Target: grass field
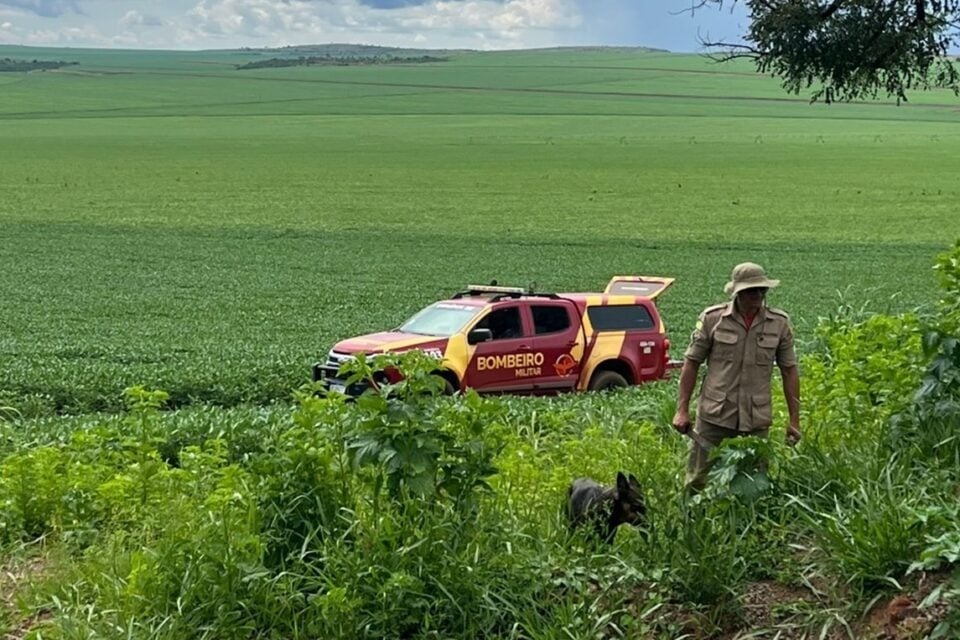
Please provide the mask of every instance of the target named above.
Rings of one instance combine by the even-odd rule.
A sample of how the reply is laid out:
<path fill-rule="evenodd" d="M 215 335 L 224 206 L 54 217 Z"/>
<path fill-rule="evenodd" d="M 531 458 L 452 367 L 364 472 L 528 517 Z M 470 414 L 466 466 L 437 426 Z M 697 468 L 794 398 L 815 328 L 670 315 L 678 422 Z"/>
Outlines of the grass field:
<path fill-rule="evenodd" d="M 959 234 L 960 130 L 956 102 L 946 94 L 918 95 L 916 104 L 811 105 L 745 66 L 720 66 L 696 56 L 614 51 L 545 51 L 461 54 L 439 64 L 237 71 L 233 66 L 257 57 L 253 52 L 140 52 L 1 48 L 0 57 L 62 59 L 81 63 L 58 71 L 1 77 L 0 114 L 0 282 L 5 330 L 0 338 L 0 385 L 4 401 L 79 410 L 111 406 L 123 387 L 140 382 L 170 389 L 176 397 L 232 403 L 283 398 L 307 377 L 309 363 L 340 337 L 393 325 L 422 305 L 469 282 L 492 279 L 558 290 L 596 290 L 614 273 L 664 274 L 679 280 L 662 304 L 675 342 L 682 343 L 700 308 L 723 298 L 721 289 L 733 263 L 758 260 L 785 284 L 770 300 L 791 312 L 803 338 L 817 318 L 837 308 L 839 291 L 849 303 L 877 309 L 904 309 L 931 302 L 935 286 L 928 269 L 933 255 Z"/>

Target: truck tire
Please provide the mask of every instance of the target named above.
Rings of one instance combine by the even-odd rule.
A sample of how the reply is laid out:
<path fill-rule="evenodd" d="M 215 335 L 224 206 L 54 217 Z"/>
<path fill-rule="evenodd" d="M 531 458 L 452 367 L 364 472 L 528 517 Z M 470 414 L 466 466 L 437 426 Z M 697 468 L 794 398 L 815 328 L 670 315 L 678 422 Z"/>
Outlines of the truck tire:
<path fill-rule="evenodd" d="M 438 372 L 434 372 L 433 375 L 443 380 L 442 393 L 441 391 L 442 395 L 446 396 L 450 396 L 456 394 L 457 388 L 451 380 L 447 376 L 443 374 Z"/>
<path fill-rule="evenodd" d="M 444 386 L 443 395 L 450 396 L 456 394 L 456 389 L 454 385 L 448 379 L 444 378 Z"/>
<path fill-rule="evenodd" d="M 592 391 L 603 391 L 628 386 L 627 380 L 620 374 L 614 371 L 599 371 L 593 375 L 588 388 Z"/>

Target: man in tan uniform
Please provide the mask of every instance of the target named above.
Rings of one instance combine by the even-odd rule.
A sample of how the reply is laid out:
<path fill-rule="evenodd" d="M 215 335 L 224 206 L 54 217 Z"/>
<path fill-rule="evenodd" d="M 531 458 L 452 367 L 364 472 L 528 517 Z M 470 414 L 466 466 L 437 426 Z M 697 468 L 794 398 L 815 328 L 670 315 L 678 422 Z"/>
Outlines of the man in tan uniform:
<path fill-rule="evenodd" d="M 762 267 L 753 263 L 742 263 L 735 267 L 724 291 L 733 297 L 731 302 L 709 307 L 701 313 L 687 350 L 680 377 L 677 408 L 672 426 L 684 435 L 690 430 L 689 405 L 700 365 L 707 361 L 707 371 L 701 387 L 686 479 L 688 490 L 699 491 L 704 487 L 709 469 L 708 451 L 727 438 L 748 435 L 766 437 L 772 421 L 771 394 L 772 367 L 775 361 L 780 368 L 789 417 L 786 435 L 788 444 L 793 445 L 800 439 L 799 414 L 799 376 L 792 329 L 787 313 L 764 305 L 767 290 L 779 285 L 779 280 L 768 279 Z"/>

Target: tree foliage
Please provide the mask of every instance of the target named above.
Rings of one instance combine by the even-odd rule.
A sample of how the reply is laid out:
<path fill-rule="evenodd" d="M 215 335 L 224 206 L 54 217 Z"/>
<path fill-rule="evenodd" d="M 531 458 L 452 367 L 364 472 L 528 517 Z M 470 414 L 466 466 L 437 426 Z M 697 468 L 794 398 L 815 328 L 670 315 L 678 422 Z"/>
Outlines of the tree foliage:
<path fill-rule="evenodd" d="M 35 59 L 31 60 L 19 60 L 8 58 L 2 58 L 0 61 L 0 72 L 26 72 L 39 70 L 43 71 L 56 69 L 67 66 L 80 64 L 76 62 L 58 61 L 44 61 Z"/>
<path fill-rule="evenodd" d="M 721 9 L 742 1 L 749 10 L 751 23 L 741 43 L 704 41 L 704 45 L 720 59 L 747 58 L 754 61 L 758 70 L 781 78 L 786 89 L 794 93 L 814 86 L 812 99 L 827 102 L 872 98 L 881 93 L 906 101 L 908 89 L 948 88 L 960 94 L 960 79 L 950 52 L 960 37 L 957 27 L 960 20 L 960 0 L 696 0 L 693 11 L 712 5 Z"/>

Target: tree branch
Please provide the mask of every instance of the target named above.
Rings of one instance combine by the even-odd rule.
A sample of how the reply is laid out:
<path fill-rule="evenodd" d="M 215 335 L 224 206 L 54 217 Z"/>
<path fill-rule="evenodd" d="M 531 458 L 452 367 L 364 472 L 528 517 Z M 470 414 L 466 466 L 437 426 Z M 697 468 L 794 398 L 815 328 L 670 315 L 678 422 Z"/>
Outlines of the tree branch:
<path fill-rule="evenodd" d="M 700 41 L 704 47 L 722 49 L 720 53 L 710 53 L 706 56 L 712 60 L 718 62 L 726 62 L 737 59 L 756 59 L 767 53 L 750 45 L 737 43 L 715 42 Z"/>
<path fill-rule="evenodd" d="M 905 101 L 905 89 L 947 87 L 960 96 L 960 75 L 950 52 L 960 40 L 960 0 L 688 0 L 691 13 L 708 7 L 723 8 L 741 3 L 749 8 L 750 22 L 741 42 L 711 41 L 707 38 L 697 38 L 714 61 L 728 61 L 741 58 L 753 59 L 758 71 L 780 77 L 786 89 L 795 93 L 816 83 L 823 85 L 814 94 L 814 100 L 825 95 L 828 101 L 875 97 L 880 90 Z"/>
<path fill-rule="evenodd" d="M 819 18 L 822 20 L 827 20 L 844 4 L 845 0 L 834 0 L 831 4 L 822 10 L 819 14 Z M 924 0 L 920 0 L 921 2 Z"/>

